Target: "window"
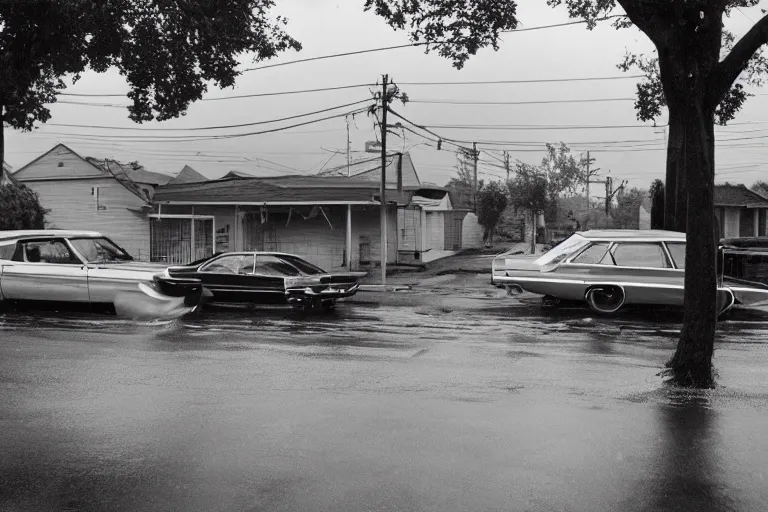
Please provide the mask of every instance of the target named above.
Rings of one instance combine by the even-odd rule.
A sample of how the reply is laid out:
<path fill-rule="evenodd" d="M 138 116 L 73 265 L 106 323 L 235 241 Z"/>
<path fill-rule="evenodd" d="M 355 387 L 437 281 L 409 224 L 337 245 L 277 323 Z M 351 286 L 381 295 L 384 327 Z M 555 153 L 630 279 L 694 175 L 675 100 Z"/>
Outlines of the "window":
<path fill-rule="evenodd" d="M 555 264 L 560 262 L 567 258 L 588 244 L 588 240 L 578 234 L 574 234 L 551 249 L 535 261 L 535 264 L 542 266 L 548 264 Z"/>
<path fill-rule="evenodd" d="M 16 249 L 16 245 L 15 241 L 10 243 L 6 243 L 0 244 L 0 260 L 11 260 L 13 256 Z"/>
<path fill-rule="evenodd" d="M 667 247 L 672 257 L 673 261 L 675 265 L 678 269 L 685 269 L 685 256 L 686 244 L 682 242 L 678 243 L 667 243 Z"/>
<path fill-rule="evenodd" d="M 614 265 L 611 255 L 608 251 L 610 243 L 605 242 L 601 242 L 599 243 L 595 243 L 588 248 L 576 257 L 572 262 L 582 264 L 599 264 Z"/>
<path fill-rule="evenodd" d="M 265 276 L 275 277 L 294 276 L 300 276 L 301 272 L 297 268 L 274 256 L 264 255 L 258 255 L 256 263 L 255 274 Z"/>
<path fill-rule="evenodd" d="M 229 255 L 217 259 L 200 269 L 202 272 L 211 273 L 230 274 L 249 275 L 253 274 L 254 262 L 254 255 Z"/>
<path fill-rule="evenodd" d="M 61 240 L 51 240 L 49 241 L 42 241 L 28 242 L 24 244 L 24 251 L 25 261 L 35 263 L 70 264 L 81 264 L 80 260 L 72 253 L 67 245 Z"/>
<path fill-rule="evenodd" d="M 621 266 L 651 268 L 671 268 L 661 244 L 655 243 L 620 243 L 615 245 L 612 251 L 616 265 Z"/>
<path fill-rule="evenodd" d="M 280 255 L 279 258 L 300 270 L 302 273 L 310 275 L 323 274 L 326 272 L 324 270 L 302 259 L 295 256 L 287 255 Z"/>
<path fill-rule="evenodd" d="M 112 262 L 131 261 L 133 258 L 115 244 L 106 238 L 74 238 L 69 240 L 75 248 L 85 259 L 88 263 L 105 263 Z"/>

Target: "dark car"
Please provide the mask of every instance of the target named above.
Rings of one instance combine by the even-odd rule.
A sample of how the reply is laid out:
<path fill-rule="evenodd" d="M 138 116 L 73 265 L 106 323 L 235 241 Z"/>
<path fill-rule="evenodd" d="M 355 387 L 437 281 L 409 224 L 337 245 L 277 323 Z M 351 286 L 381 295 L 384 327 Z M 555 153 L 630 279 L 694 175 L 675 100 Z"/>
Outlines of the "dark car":
<path fill-rule="evenodd" d="M 359 287 L 359 280 L 367 274 L 363 272 L 328 272 L 295 255 L 271 252 L 225 252 L 182 266 L 169 267 L 168 272 L 173 277 L 191 277 L 200 279 L 205 287 L 207 302 L 222 303 L 287 304 L 302 310 L 333 308 L 337 300 L 355 295 Z"/>

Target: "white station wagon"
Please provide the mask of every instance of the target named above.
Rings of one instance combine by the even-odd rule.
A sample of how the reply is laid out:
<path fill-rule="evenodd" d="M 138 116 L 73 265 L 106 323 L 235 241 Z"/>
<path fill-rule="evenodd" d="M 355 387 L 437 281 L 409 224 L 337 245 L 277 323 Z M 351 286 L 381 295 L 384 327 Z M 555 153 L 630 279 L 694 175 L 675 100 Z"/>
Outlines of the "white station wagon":
<path fill-rule="evenodd" d="M 564 300 L 585 301 L 595 311 L 601 313 L 615 313 L 625 305 L 636 304 L 679 306 L 683 305 L 686 239 L 683 233 L 658 230 L 591 230 L 573 234 L 543 255 L 512 255 L 505 253 L 494 258 L 492 265 L 492 283 L 498 287 L 506 287 L 511 294 L 526 291 Z M 719 250 L 721 263 L 718 278 L 718 298 L 721 314 L 736 304 L 754 304 L 768 300 L 768 285 L 736 279 L 723 274 L 723 256 L 728 251 L 721 246 Z"/>
<path fill-rule="evenodd" d="M 97 232 L 54 230 L 31 230 L 27 231 L 0 231 L 0 306 L 4 303 L 47 305 L 71 304 L 88 306 L 93 308 L 114 307 L 115 299 L 121 292 L 142 293 L 158 300 L 182 299 L 185 306 L 195 308 L 200 302 L 202 294 L 201 280 L 173 277 L 168 274 L 166 266 L 135 262 L 127 252 L 108 238 Z"/>

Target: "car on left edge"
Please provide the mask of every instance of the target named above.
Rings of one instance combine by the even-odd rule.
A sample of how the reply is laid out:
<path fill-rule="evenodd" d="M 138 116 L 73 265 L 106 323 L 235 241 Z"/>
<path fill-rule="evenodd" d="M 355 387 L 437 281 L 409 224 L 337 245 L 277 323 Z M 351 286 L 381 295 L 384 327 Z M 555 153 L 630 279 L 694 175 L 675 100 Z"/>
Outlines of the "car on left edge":
<path fill-rule="evenodd" d="M 166 301 L 183 299 L 184 306 L 194 311 L 201 302 L 203 287 L 199 279 L 171 277 L 164 265 L 139 262 L 109 238 L 97 232 L 60 230 L 24 230 L 20 231 L 0 231 L 0 307 L 4 304 L 44 306 L 80 306 L 92 309 L 114 311 L 115 299 L 122 293 L 140 293 L 157 300 Z"/>

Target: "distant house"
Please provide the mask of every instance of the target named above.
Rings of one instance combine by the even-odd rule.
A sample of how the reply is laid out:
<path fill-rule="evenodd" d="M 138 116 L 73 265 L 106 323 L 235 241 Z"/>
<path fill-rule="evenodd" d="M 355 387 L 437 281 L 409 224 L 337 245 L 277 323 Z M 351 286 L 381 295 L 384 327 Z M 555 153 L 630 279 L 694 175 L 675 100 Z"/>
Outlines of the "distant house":
<path fill-rule="evenodd" d="M 169 185 L 175 185 L 191 183 L 199 183 L 204 182 L 209 180 L 204 176 L 186 164 L 177 176 L 176 176 L 167 183 Z"/>
<path fill-rule="evenodd" d="M 387 161 L 386 178 L 387 199 L 397 202 L 398 207 L 397 220 L 397 263 L 423 263 L 451 254 L 462 247 L 462 222 L 469 210 L 455 210 L 448 189 L 429 183 L 424 183 L 420 180 L 411 156 L 408 152 L 391 154 Z M 363 159 L 352 163 L 321 171 L 318 175 L 325 177 L 348 177 L 356 181 L 369 181 L 374 186 L 380 188 L 381 178 L 381 160 L 378 156 Z"/>
<path fill-rule="evenodd" d="M 171 176 L 147 171 L 142 168 L 107 160 L 81 156 L 63 143 L 58 145 L 13 173 L 13 178 L 38 193 L 42 207 L 50 210 L 47 217 L 50 227 L 66 229 L 97 230 L 112 238 L 136 258 L 140 260 L 149 260 L 150 250 L 149 221 L 147 215 L 150 210 L 155 188 L 172 180 Z"/>
<path fill-rule="evenodd" d="M 154 206 L 151 216 L 151 260 L 171 263 L 186 263 L 219 251 L 240 250 L 280 251 L 296 254 L 325 269 L 339 268 L 346 265 L 348 252 L 352 268 L 367 268 L 379 262 L 381 255 L 379 188 L 372 181 L 300 175 L 258 178 L 231 174 L 224 178 L 199 183 L 173 184 L 158 187 L 153 200 Z M 397 204 L 388 202 L 387 214 L 388 234 L 386 257 L 389 263 L 396 263 L 398 242 L 396 230 Z M 349 252 L 346 245 L 347 210 L 348 205 L 352 213 Z"/>
<path fill-rule="evenodd" d="M 716 222 L 721 238 L 764 236 L 768 236 L 766 224 L 766 218 L 768 210 L 768 199 L 742 185 L 723 184 L 715 186 L 714 197 Z"/>

